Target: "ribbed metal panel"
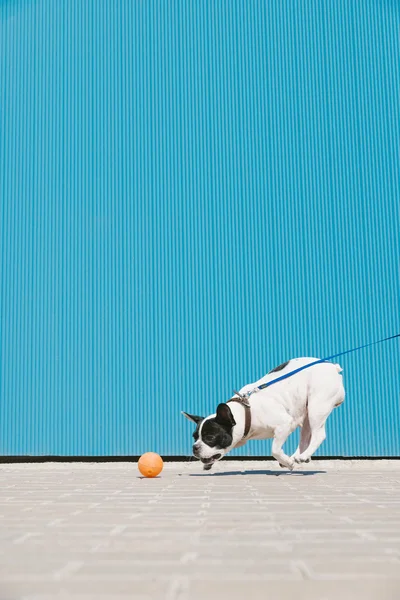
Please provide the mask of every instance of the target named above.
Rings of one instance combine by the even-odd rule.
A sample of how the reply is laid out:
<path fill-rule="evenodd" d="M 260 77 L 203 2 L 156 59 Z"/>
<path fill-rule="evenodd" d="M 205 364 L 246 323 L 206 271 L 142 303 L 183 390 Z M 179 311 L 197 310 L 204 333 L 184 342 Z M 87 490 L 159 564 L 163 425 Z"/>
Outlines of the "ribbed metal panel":
<path fill-rule="evenodd" d="M 208 413 L 235 388 L 257 378 L 287 358 L 305 355 L 322 356 L 399 331 L 399 10 L 397 2 L 368 0 L 167 0 L 35 0 L 2 0 L 0 50 L 0 191 L 1 195 L 0 332 L 0 454 L 121 455 L 153 450 L 169 455 L 190 453 L 191 428 L 179 410 Z M 392 342 L 342 358 L 348 400 L 328 422 L 328 437 L 320 453 L 335 455 L 400 455 L 399 342 Z M 242 453 L 270 454 L 270 443 L 252 443 Z"/>

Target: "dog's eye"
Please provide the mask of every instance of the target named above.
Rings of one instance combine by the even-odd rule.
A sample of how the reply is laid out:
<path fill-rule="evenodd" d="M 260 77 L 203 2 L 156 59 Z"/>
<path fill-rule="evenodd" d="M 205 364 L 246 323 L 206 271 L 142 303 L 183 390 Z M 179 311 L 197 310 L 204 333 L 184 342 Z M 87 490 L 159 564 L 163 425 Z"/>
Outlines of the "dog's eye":
<path fill-rule="evenodd" d="M 212 446 L 212 445 L 214 442 L 213 438 L 209 436 L 207 436 L 203 438 L 204 443 L 210 446 Z"/>

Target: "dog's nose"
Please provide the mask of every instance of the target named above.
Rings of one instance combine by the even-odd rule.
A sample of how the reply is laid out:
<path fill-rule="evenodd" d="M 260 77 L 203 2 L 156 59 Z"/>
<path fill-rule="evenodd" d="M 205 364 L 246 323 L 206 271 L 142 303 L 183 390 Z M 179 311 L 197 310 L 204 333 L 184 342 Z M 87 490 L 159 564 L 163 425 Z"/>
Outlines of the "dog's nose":
<path fill-rule="evenodd" d="M 193 455 L 197 458 L 199 458 L 199 451 L 197 446 L 195 445 L 193 445 Z"/>

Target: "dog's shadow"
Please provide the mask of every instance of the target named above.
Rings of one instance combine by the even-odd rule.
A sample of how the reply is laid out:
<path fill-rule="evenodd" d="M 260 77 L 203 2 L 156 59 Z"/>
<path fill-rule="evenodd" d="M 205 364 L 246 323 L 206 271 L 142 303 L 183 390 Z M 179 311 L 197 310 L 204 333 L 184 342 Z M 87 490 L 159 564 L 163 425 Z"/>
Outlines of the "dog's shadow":
<path fill-rule="evenodd" d="M 261 475 L 272 476 L 287 476 L 291 477 L 300 476 L 313 476 L 326 473 L 327 472 L 322 470 L 304 471 L 293 471 L 261 470 L 245 470 L 243 471 L 233 471 L 215 472 L 211 472 L 193 473 L 188 475 L 191 477 L 204 477 L 235 476 Z"/>

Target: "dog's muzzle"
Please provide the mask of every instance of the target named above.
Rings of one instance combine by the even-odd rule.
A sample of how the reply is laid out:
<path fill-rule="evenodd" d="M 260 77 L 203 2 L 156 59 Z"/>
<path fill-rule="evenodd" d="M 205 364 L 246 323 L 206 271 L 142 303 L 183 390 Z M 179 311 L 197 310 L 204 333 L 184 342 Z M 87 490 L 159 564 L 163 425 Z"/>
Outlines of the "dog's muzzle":
<path fill-rule="evenodd" d="M 217 460 L 221 458 L 221 454 L 219 453 L 216 454 L 209 458 L 202 458 L 200 459 L 203 464 L 210 464 Z"/>

